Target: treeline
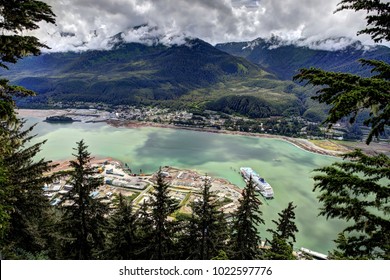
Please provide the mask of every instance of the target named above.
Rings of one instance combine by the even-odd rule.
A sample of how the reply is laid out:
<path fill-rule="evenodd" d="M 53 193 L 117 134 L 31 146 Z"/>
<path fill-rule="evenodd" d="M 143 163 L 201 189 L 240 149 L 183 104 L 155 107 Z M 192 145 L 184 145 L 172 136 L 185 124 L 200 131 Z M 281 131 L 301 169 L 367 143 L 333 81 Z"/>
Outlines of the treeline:
<path fill-rule="evenodd" d="M 84 142 L 80 141 L 75 149 L 74 159 L 70 161 L 71 171 L 57 173 L 49 176 L 43 175 L 51 169 L 50 163 L 43 161 L 32 163 L 31 159 L 40 149 L 40 143 L 29 148 L 21 148 L 19 153 L 13 154 L 13 160 L 7 164 L 8 180 L 5 184 L 8 188 L 7 199 L 1 204 L 7 208 L 9 216 L 2 220 L 1 258 L 10 259 L 193 259 L 295 259 L 292 249 L 296 231 L 294 208 L 292 202 L 279 214 L 280 218 L 272 229 L 273 239 L 269 241 L 269 248 L 261 247 L 261 239 L 258 228 L 265 223 L 262 218 L 261 203 L 251 180 L 243 191 L 238 210 L 228 217 L 220 209 L 221 205 L 216 198 L 216 194 L 210 191 L 210 179 L 205 179 L 201 193 L 201 200 L 192 203 L 192 216 L 176 215 L 179 207 L 178 202 L 167 194 L 169 185 L 164 182 L 161 170 L 157 174 L 157 180 L 149 201 L 142 203 L 136 210 L 131 200 L 120 195 L 114 199 L 114 210 L 97 198 L 92 198 L 90 194 L 103 183 L 103 179 L 90 164 L 91 157 Z M 43 184 L 54 180 L 60 176 L 67 176 L 67 184 L 74 186 L 59 206 L 51 206 L 43 193 Z M 22 132 L 18 137 L 21 142 L 31 140 Z"/>
<path fill-rule="evenodd" d="M 270 117 L 272 110 L 269 105 L 257 98 L 253 96 L 226 96 L 214 101 L 207 104 L 207 109 L 222 112 L 228 114 L 232 114 L 236 113 L 254 118 L 263 118 Z"/>

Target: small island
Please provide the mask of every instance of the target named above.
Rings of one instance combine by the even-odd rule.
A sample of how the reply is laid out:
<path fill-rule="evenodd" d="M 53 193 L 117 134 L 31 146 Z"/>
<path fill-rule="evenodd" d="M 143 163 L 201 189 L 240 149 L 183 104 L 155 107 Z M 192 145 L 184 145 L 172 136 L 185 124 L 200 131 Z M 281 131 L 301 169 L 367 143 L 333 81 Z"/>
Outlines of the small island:
<path fill-rule="evenodd" d="M 61 115 L 63 116 L 52 116 L 46 117 L 45 122 L 54 123 L 72 123 L 76 121 L 72 118 L 67 116 Z"/>

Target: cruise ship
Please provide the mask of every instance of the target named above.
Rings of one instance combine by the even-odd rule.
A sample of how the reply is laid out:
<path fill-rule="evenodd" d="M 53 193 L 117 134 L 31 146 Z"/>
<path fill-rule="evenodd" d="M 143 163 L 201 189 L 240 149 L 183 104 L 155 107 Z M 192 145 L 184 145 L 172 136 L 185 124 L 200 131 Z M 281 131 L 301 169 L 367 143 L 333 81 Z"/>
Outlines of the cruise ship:
<path fill-rule="evenodd" d="M 245 180 L 248 181 L 252 176 L 252 180 L 255 185 L 256 188 L 265 198 L 270 199 L 274 197 L 274 193 L 272 188 L 270 184 L 263 178 L 249 167 L 242 167 L 241 166 L 240 171 Z"/>

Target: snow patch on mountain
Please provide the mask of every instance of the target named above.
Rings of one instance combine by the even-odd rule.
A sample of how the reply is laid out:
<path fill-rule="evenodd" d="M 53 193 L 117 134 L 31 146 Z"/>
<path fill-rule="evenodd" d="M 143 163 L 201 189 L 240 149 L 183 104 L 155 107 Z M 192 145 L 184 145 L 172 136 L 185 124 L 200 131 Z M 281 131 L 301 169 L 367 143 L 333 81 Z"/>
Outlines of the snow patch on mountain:
<path fill-rule="evenodd" d="M 261 46 L 270 50 L 276 49 L 285 46 L 293 45 L 299 47 L 304 47 L 315 50 L 336 51 L 340 51 L 345 50 L 348 48 L 352 48 L 356 50 L 360 50 L 369 51 L 375 49 L 375 45 L 365 45 L 361 42 L 357 40 L 351 38 L 343 37 L 336 37 L 324 39 L 319 40 L 319 39 L 311 37 L 312 38 L 289 39 L 285 39 L 278 36 L 272 35 L 268 38 L 258 38 L 254 40 L 246 43 L 248 44 L 242 48 L 243 50 L 248 48 L 252 50 L 257 47 Z"/>

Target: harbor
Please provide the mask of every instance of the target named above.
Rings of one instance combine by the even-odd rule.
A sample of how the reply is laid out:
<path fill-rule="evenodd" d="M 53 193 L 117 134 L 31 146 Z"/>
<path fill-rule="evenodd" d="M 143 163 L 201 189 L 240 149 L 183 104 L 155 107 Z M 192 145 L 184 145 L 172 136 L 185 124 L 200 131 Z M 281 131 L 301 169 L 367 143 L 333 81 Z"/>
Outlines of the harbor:
<path fill-rule="evenodd" d="M 201 195 L 206 177 L 211 185 L 210 190 L 215 193 L 216 199 L 220 206 L 220 210 L 227 214 L 234 212 L 237 209 L 241 195 L 241 189 L 228 181 L 221 178 L 216 178 L 200 174 L 195 171 L 165 166 L 160 170 L 165 182 L 169 185 L 169 195 L 179 203 L 180 209 L 176 214 L 191 215 L 192 212 L 191 203 L 201 200 Z M 123 165 L 121 162 L 113 160 L 97 160 L 92 165 L 98 175 L 102 178 L 103 184 L 97 189 L 90 193 L 90 197 L 96 199 L 100 199 L 102 203 L 108 204 L 111 208 L 115 207 L 114 200 L 120 194 L 133 202 L 134 209 L 138 209 L 141 204 L 150 201 L 152 193 L 157 182 L 157 172 L 149 174 L 137 173 L 133 173 L 127 164 Z M 49 202 L 52 206 L 57 206 L 66 205 L 69 203 L 66 199 L 67 195 L 74 187 L 68 182 L 69 178 L 68 175 L 52 183 L 44 186 L 44 195 L 48 198 Z M 65 161 L 61 163 L 62 168 L 57 169 L 56 171 L 63 171 L 69 168 Z"/>
<path fill-rule="evenodd" d="M 70 124 L 55 124 L 43 122 L 44 117 L 27 119 L 26 127 L 38 122 L 34 130 L 34 134 L 38 134 L 36 142 L 48 140 L 44 145 L 41 153 L 37 155 L 37 160 L 44 158 L 48 160 L 63 161 L 70 158 L 76 143 L 83 138 L 88 147 L 89 152 L 100 160 L 107 158 L 111 161 L 117 161 L 128 165 L 134 173 L 151 174 L 157 171 L 160 166 L 171 166 L 183 170 L 193 170 L 202 175 L 207 175 L 214 178 L 221 178 L 228 181 L 242 189 L 245 184 L 239 169 L 248 166 L 260 173 L 273 188 L 275 195 L 274 199 L 263 199 L 262 212 L 266 225 L 272 225 L 272 220 L 278 219 L 278 215 L 292 200 L 297 206 L 296 212 L 298 229 L 296 247 L 303 247 L 324 253 L 334 248 L 333 238 L 346 225 L 339 221 L 331 221 L 318 216 L 319 205 L 316 195 L 312 190 L 314 185 L 312 169 L 329 165 L 338 159 L 306 152 L 284 141 L 247 136 L 210 133 L 162 128 L 146 127 L 133 128 L 113 127 L 102 122 L 97 123 L 74 122 Z M 262 225 L 259 229 L 263 238 L 272 238 Z M 130 191 L 125 188 L 116 188 L 122 191 Z"/>
<path fill-rule="evenodd" d="M 228 216 L 237 210 L 239 204 L 239 200 L 242 196 L 242 189 L 226 180 L 221 178 L 215 178 L 207 175 L 203 175 L 193 170 L 183 169 L 167 166 L 161 167 L 161 174 L 168 185 L 169 195 L 177 201 L 179 205 L 179 210 L 174 213 L 171 218 L 175 219 L 181 216 L 191 217 L 192 211 L 192 204 L 202 200 L 202 191 L 206 178 L 210 183 L 211 187 L 210 190 L 215 195 L 215 199 L 221 207 L 218 209 Z M 151 174 L 137 173 L 133 173 L 129 163 L 124 164 L 119 161 L 110 159 L 96 159 L 92 161 L 91 166 L 103 180 L 103 184 L 89 194 L 92 199 L 99 199 L 103 203 L 109 205 L 111 209 L 115 209 L 115 201 L 120 194 L 132 202 L 135 210 L 139 209 L 142 204 L 150 202 L 154 188 L 157 182 L 157 171 Z M 67 195 L 73 188 L 68 176 L 65 176 L 43 187 L 44 193 L 51 205 L 59 207 L 69 205 L 70 201 L 66 200 Z M 247 167 L 240 167 L 240 173 L 246 181 L 252 179 L 259 193 L 267 199 L 273 198 L 273 194 L 272 187 L 251 168 Z M 298 259 L 303 260 L 312 259 L 327 260 L 327 255 L 302 247 L 294 251 L 294 256 Z M 56 172 L 69 170 L 69 161 L 61 161 L 55 170 Z M 264 239 L 261 246 L 264 248 L 269 248 L 268 239 Z"/>

